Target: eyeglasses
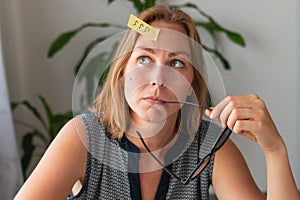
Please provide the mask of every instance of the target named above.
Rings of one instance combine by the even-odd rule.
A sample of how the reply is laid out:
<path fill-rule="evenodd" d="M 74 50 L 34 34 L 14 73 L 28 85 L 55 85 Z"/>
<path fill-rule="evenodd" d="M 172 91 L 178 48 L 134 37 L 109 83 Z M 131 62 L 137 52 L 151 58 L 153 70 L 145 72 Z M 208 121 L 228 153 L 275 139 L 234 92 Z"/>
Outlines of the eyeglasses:
<path fill-rule="evenodd" d="M 199 162 L 191 172 L 186 180 L 184 180 L 179 177 L 170 170 L 164 166 L 164 165 L 151 151 L 146 144 L 142 137 L 142 136 L 139 131 L 136 131 L 141 141 L 145 148 L 148 152 L 159 164 L 167 173 L 178 180 L 184 185 L 190 184 L 189 183 L 189 182 L 197 178 L 206 167 L 213 156 L 224 144 L 231 134 L 232 132 L 227 126 L 218 137 L 215 142 L 212 149 L 211 149 L 210 153 L 209 153 L 202 159 Z"/>

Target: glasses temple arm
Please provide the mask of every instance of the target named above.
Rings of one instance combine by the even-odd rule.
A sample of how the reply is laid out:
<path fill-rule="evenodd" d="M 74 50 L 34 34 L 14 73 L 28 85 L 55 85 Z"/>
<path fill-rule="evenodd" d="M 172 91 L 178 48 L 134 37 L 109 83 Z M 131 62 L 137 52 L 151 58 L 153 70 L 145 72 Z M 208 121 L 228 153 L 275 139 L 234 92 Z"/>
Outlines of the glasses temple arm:
<path fill-rule="evenodd" d="M 182 181 L 179 177 L 172 173 L 169 169 L 165 167 L 162 163 L 150 150 L 143 139 L 141 135 L 138 131 L 136 131 L 143 145 L 151 156 L 155 159 L 168 174 L 174 177 L 183 183 L 186 181 Z"/>

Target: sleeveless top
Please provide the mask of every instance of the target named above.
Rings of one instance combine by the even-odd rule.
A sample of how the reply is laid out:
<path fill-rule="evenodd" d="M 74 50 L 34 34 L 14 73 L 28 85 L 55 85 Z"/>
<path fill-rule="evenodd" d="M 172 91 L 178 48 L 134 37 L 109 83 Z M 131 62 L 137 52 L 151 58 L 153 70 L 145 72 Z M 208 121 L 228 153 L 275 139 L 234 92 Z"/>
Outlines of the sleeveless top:
<path fill-rule="evenodd" d="M 88 141 L 88 155 L 86 168 L 86 172 L 82 188 L 77 195 L 68 197 L 68 200 L 77 200 L 90 199 L 94 200 L 99 199 L 131 199 L 129 178 L 128 177 L 128 153 L 122 148 L 116 139 L 110 139 L 105 127 L 98 119 L 97 113 L 80 114 L 79 116 L 85 124 Z M 200 158 L 202 158 L 210 152 L 213 145 L 214 145 L 216 138 L 213 134 L 206 134 L 211 122 L 202 119 L 201 125 L 197 133 L 184 152 L 179 155 L 177 159 L 172 162 L 171 167 L 172 172 L 185 180 L 198 163 Z M 204 200 L 209 199 L 209 188 L 211 184 L 214 159 L 214 155 L 206 167 L 197 178 L 186 185 L 181 184 L 179 181 L 171 176 L 169 180 L 169 187 L 166 195 L 166 199 L 178 199 L 185 200 L 195 199 Z M 205 137 L 205 144 L 203 142 Z"/>

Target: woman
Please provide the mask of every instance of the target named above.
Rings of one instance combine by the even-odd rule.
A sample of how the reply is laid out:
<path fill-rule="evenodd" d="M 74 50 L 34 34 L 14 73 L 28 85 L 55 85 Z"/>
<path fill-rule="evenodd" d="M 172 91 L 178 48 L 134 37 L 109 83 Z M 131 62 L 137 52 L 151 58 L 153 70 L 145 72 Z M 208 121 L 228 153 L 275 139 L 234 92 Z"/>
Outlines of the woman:
<path fill-rule="evenodd" d="M 202 110 L 170 102 L 191 100 L 194 96 L 200 105 L 205 105 L 206 85 L 200 69 L 196 69 L 195 65 L 201 65 L 201 55 L 196 52 L 188 37 L 200 44 L 200 39 L 191 18 L 183 12 L 159 6 L 155 6 L 144 11 L 138 18 L 160 30 L 158 41 L 148 40 L 132 31 L 125 35 L 120 44 L 110 71 L 101 93 L 96 100 L 96 113 L 77 116 L 66 124 L 52 143 L 36 168 L 14 199 L 66 199 L 70 193 L 75 182 L 79 180 L 83 185 L 78 194 L 72 199 L 208 199 L 208 188 L 212 185 L 219 199 L 266 199 L 253 181 L 243 157 L 233 142 L 229 139 L 215 154 L 210 156 L 201 172 L 197 171 L 187 185 L 182 184 L 179 180 L 187 178 L 188 170 L 193 169 L 198 162 L 194 149 L 200 148 L 198 140 L 201 144 L 202 125 L 208 122 L 201 118 Z M 220 120 L 223 127 L 227 127 L 235 133 L 256 141 L 264 151 L 267 169 L 267 199 L 300 199 L 290 167 L 286 148 L 262 100 L 255 95 L 228 96 L 212 109 L 207 109 L 206 114 L 212 119 Z M 169 152 L 174 150 L 177 154 L 170 159 Z M 177 134 L 181 131 L 189 134 Z M 173 174 L 178 175 L 178 179 Z"/>

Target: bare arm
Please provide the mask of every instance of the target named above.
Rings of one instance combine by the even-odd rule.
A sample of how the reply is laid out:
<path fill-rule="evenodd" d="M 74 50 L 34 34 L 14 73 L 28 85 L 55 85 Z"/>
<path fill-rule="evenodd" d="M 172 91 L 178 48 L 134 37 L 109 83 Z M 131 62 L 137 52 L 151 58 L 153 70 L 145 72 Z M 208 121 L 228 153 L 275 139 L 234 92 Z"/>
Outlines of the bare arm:
<path fill-rule="evenodd" d="M 267 195 L 267 199 L 273 200 L 274 199 L 282 199 L 299 200 L 300 198 L 297 189 L 290 166 L 287 151 L 284 144 L 283 146 L 282 144 L 282 149 L 277 150 L 277 151 L 265 154 L 266 163 L 267 171 L 267 184 L 268 190 Z"/>
<path fill-rule="evenodd" d="M 42 199 L 65 199 L 71 191 L 73 184 L 79 179 L 83 179 L 85 175 L 87 156 L 87 150 L 84 144 L 86 144 L 86 138 L 83 123 L 80 118 L 74 118 L 65 125 L 51 144 L 38 165 L 19 191 L 15 198 L 16 200 L 20 199 L 24 200 L 31 199 L 29 200 Z"/>
<path fill-rule="evenodd" d="M 285 145 L 278 131 L 269 114 L 264 102 L 255 95 L 245 95 L 243 96 L 234 96 L 228 97 L 218 104 L 211 113 L 211 118 L 220 119 L 223 125 L 227 125 L 234 133 L 245 136 L 247 138 L 256 142 L 260 145 L 264 152 L 266 160 L 267 172 L 267 199 L 277 200 L 285 199 L 298 200 L 300 199 L 295 181 L 292 174 Z M 220 172 L 232 174 L 232 179 L 224 179 L 228 186 L 225 186 L 215 189 L 225 193 L 229 190 L 238 196 L 235 198 L 246 199 L 244 189 L 249 186 L 251 191 L 253 187 L 252 181 L 247 177 L 247 181 L 241 181 L 237 176 L 244 176 L 241 172 L 249 173 L 249 170 L 244 166 L 245 162 L 238 158 L 232 160 L 232 154 L 239 155 L 230 146 L 227 150 L 225 145 L 223 150 L 221 150 L 216 157 L 217 167 L 216 170 L 221 171 L 216 173 L 215 182 L 216 186 L 221 185 L 217 179 L 221 177 Z M 231 159 L 232 162 L 237 164 L 242 163 L 241 168 L 237 169 L 225 160 L 226 157 Z M 240 185 L 238 190 L 244 191 L 237 194 L 231 188 L 232 183 Z M 222 162 L 226 164 L 224 168 L 218 167 L 218 166 L 223 164 L 218 162 Z M 258 193 L 255 199 L 259 199 L 260 195 Z M 223 199 L 234 199 L 227 196 Z M 231 172 L 236 170 L 236 172 Z"/>
<path fill-rule="evenodd" d="M 215 162 L 213 172 L 213 177 L 212 184 L 214 188 L 216 194 L 219 200 L 241 200 L 239 199 L 248 200 L 256 200 L 265 199 L 265 197 L 256 185 L 251 175 L 246 163 L 239 150 L 231 140 L 228 140 L 220 150 L 216 154 L 215 158 Z"/>

